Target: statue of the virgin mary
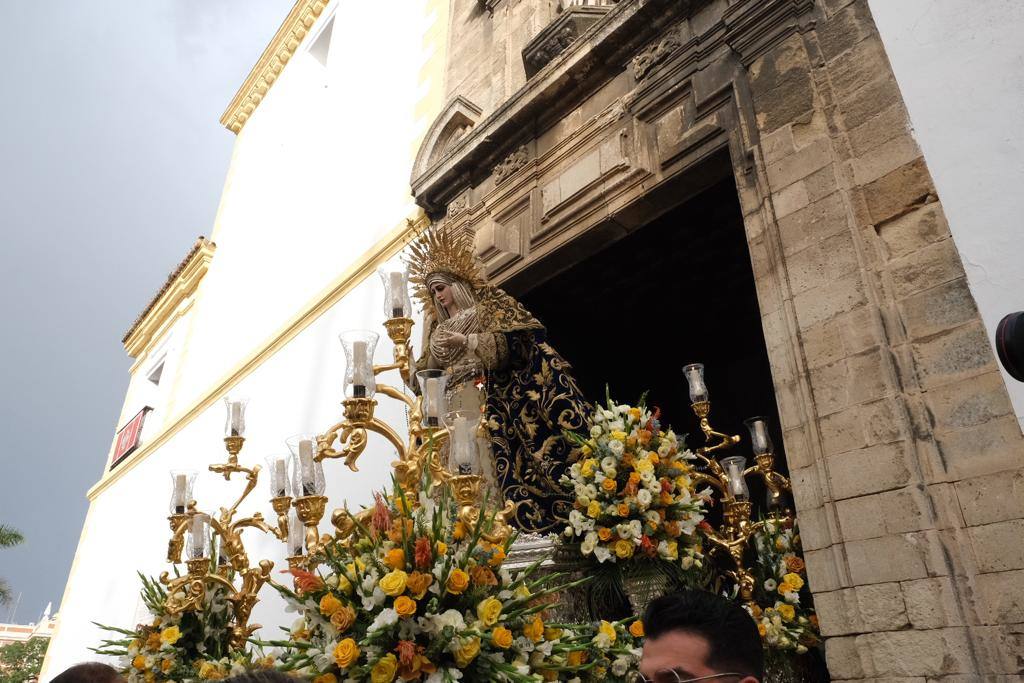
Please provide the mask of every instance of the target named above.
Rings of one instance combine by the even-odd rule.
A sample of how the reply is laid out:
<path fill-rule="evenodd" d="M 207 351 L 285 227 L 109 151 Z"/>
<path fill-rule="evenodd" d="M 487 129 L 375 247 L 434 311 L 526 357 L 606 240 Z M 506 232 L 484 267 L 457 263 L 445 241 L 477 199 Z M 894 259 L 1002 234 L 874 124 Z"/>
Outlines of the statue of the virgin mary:
<path fill-rule="evenodd" d="M 481 411 L 488 433 L 484 458 L 484 477 L 498 486 L 505 499 L 517 505 L 512 523 L 527 532 L 548 532 L 564 526 L 571 507 L 570 493 L 558 482 L 573 455 L 573 446 L 563 435 L 563 430 L 582 431 L 588 406 L 570 372 L 570 366 L 546 341 L 546 329 L 517 301 L 499 288 L 487 285 L 472 254 L 467 236 L 442 227 L 426 231 L 412 246 L 408 263 L 413 290 L 424 311 L 424 344 L 415 370 L 438 369 L 449 375 L 447 386 L 449 409 Z"/>

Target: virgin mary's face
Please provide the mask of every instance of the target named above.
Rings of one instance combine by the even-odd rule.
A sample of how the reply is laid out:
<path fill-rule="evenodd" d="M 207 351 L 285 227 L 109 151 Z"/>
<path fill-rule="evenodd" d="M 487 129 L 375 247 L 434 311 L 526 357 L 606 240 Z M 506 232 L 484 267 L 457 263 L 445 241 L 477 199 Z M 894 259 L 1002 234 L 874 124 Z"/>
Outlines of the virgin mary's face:
<path fill-rule="evenodd" d="M 438 304 L 446 309 L 450 308 L 454 302 L 454 294 L 450 287 L 446 283 L 438 282 L 431 286 L 431 291 Z"/>

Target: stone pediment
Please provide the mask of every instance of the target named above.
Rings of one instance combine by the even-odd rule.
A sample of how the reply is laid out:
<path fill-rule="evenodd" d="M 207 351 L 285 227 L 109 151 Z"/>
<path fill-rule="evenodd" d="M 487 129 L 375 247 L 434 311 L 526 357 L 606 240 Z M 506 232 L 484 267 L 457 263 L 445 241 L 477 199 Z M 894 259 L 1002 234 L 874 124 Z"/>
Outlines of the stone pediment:
<path fill-rule="evenodd" d="M 447 104 L 431 125 L 418 151 L 413 167 L 412 178 L 414 179 L 422 175 L 445 156 L 461 141 L 466 138 L 481 118 L 482 110 L 463 96 L 457 96 Z"/>

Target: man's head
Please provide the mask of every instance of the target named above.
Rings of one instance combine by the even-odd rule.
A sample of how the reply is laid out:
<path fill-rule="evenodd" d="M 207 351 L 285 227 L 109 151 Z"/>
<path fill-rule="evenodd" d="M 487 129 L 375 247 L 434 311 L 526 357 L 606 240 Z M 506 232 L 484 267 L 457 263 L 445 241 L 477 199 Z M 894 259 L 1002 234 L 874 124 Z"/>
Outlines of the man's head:
<path fill-rule="evenodd" d="M 108 665 L 94 662 L 78 664 L 69 668 L 54 678 L 50 683 L 124 683 L 124 678 L 120 676 L 116 669 Z"/>
<path fill-rule="evenodd" d="M 726 683 L 758 683 L 763 677 L 763 647 L 757 627 L 752 618 L 739 604 L 708 592 L 688 590 L 658 598 L 650 603 L 643 620 L 646 637 L 639 673 L 655 683 L 671 683 L 722 674 L 735 674 L 732 678 L 725 676 L 708 680 Z"/>

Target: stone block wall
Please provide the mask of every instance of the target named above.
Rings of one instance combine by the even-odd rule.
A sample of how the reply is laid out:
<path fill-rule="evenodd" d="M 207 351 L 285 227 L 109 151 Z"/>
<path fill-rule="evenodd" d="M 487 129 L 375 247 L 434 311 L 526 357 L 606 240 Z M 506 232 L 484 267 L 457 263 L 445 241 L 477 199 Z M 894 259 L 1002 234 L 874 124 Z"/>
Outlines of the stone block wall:
<path fill-rule="evenodd" d="M 497 0 L 493 15 L 479 14 L 464 28 L 474 37 L 449 55 L 448 92 L 480 103 L 484 112 L 463 140 L 412 181 L 417 200 L 435 215 L 472 231 L 492 279 L 511 282 L 587 254 L 583 244 L 617 239 L 690 192 L 695 192 L 726 150 L 744 218 L 808 568 L 834 680 L 1017 680 L 1024 672 L 1024 444 L 926 164 L 910 129 L 902 98 L 865 0 L 624 0 L 534 77 L 509 76 L 513 49 L 493 36 L 536 34 L 549 3 Z M 453 0 L 453 16 L 473 5 L 478 0 Z"/>

